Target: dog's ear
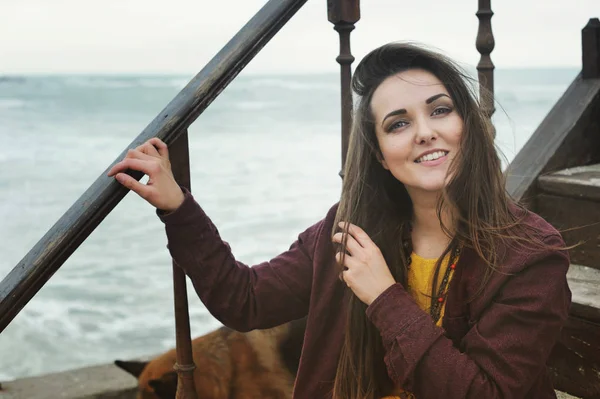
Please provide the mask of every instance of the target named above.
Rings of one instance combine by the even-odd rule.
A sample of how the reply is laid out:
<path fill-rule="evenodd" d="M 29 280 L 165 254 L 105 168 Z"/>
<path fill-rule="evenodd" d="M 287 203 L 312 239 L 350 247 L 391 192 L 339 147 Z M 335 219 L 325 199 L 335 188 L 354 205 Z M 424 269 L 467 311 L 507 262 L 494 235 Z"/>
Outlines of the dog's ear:
<path fill-rule="evenodd" d="M 115 360 L 115 365 L 122 369 L 126 371 L 135 377 L 138 378 L 146 366 L 150 362 L 131 361 L 127 361 Z"/>
<path fill-rule="evenodd" d="M 159 379 L 154 379 L 149 381 L 148 383 L 153 389 L 155 394 L 161 399 L 175 399 L 177 390 L 178 377 L 176 372 L 170 372 L 165 374 Z"/>

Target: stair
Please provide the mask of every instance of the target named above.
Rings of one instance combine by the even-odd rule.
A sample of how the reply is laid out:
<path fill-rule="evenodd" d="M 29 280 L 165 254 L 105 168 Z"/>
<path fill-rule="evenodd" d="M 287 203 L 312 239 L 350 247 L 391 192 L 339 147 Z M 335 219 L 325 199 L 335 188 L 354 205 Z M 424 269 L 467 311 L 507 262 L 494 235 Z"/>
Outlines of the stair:
<path fill-rule="evenodd" d="M 539 193 L 536 199 L 536 209 L 539 214 L 561 231 L 564 238 L 568 245 L 581 244 L 569 251 L 572 263 L 600 269 L 600 164 L 567 169 L 538 177 L 537 185 Z"/>
<path fill-rule="evenodd" d="M 555 388 L 583 398 L 600 398 L 600 163 L 566 169 L 537 177 L 536 212 L 543 217 L 560 231 L 568 246 L 576 245 L 569 250 L 572 264 L 567 275 L 568 283 L 572 293 L 572 302 L 569 321 L 563 330 L 559 341 L 553 351 L 548 364 L 554 382 Z"/>
<path fill-rule="evenodd" d="M 567 275 L 568 282 L 572 293 L 572 299 L 571 314 L 579 318 L 590 321 L 600 323 L 600 270 L 585 266 L 571 264 L 570 268 Z"/>
<path fill-rule="evenodd" d="M 567 196 L 577 198 L 586 198 L 591 200 L 600 201 L 600 164 L 595 164 L 567 169 L 538 177 L 538 188 L 548 193 Z"/>
<path fill-rule="evenodd" d="M 600 164 L 596 164 L 567 169 L 538 177 L 537 187 L 539 192 L 536 201 L 536 211 L 560 231 L 568 245 L 578 245 L 570 250 L 572 264 L 568 274 L 569 284 L 573 294 L 573 304 L 571 312 L 574 316 L 600 324 Z"/>

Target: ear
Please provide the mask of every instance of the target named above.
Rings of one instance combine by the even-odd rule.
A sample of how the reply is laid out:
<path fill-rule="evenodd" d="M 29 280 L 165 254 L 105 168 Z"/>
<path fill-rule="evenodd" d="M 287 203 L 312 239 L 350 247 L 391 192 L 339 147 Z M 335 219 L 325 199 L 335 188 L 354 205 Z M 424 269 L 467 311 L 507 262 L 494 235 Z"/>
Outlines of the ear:
<path fill-rule="evenodd" d="M 126 371 L 135 377 L 138 378 L 146 366 L 150 362 L 131 361 L 127 361 L 115 360 L 115 365 Z"/>
<path fill-rule="evenodd" d="M 176 372 L 170 372 L 165 374 L 159 379 L 154 379 L 149 381 L 148 383 L 153 389 L 155 394 L 161 399 L 176 399 L 178 377 Z"/>

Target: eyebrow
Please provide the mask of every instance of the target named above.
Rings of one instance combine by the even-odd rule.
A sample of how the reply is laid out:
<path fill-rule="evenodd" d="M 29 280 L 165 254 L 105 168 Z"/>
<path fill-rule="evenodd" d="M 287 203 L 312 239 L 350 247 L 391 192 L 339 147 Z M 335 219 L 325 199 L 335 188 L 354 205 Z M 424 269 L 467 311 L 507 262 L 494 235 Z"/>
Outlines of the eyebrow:
<path fill-rule="evenodd" d="M 386 119 L 390 117 L 407 113 L 406 109 L 402 108 L 403 109 L 398 109 L 393 111 L 389 113 L 383 118 L 382 123 L 381 122 L 382 128 Z M 425 104 L 430 104 L 436 100 L 444 96 L 450 98 L 447 94 L 443 93 L 439 93 L 425 100 Z"/>

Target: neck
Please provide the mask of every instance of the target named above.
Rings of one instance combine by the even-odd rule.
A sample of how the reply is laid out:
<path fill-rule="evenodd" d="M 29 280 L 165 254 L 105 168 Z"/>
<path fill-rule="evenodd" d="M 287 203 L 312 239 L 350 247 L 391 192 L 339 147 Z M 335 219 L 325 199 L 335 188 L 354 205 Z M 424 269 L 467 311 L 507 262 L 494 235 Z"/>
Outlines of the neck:
<path fill-rule="evenodd" d="M 454 229 L 454 225 L 452 213 L 447 207 L 442 208 L 441 219 L 437 215 L 437 206 L 439 198 L 439 194 L 433 193 L 427 193 L 431 195 L 411 195 L 411 199 L 413 204 L 413 227 L 412 231 L 413 249 L 417 254 L 427 257 L 438 257 L 448 245 L 451 239 L 442 228 L 442 223 L 451 233 Z"/>

